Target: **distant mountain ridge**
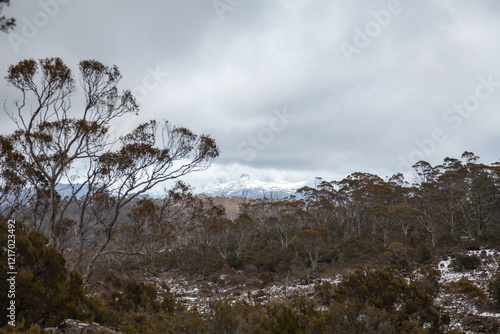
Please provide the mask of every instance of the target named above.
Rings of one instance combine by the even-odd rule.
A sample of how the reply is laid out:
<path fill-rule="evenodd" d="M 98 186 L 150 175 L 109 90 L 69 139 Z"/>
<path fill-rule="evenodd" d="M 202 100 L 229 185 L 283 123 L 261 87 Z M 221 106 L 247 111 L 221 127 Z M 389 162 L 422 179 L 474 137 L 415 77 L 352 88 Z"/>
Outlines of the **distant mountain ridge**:
<path fill-rule="evenodd" d="M 292 195 L 296 195 L 296 190 L 306 185 L 306 182 L 298 182 L 294 183 L 282 182 L 266 182 L 253 179 L 247 174 L 242 174 L 240 178 L 237 180 L 221 184 L 207 191 L 203 192 L 203 194 L 214 197 L 220 196 L 227 197 L 259 198 L 284 198 Z"/>

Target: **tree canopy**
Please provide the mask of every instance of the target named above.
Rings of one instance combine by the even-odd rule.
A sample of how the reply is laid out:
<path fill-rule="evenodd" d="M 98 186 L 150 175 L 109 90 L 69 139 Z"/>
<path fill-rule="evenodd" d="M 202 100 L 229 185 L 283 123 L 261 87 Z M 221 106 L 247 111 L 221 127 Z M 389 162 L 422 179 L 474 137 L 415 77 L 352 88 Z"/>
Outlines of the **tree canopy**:
<path fill-rule="evenodd" d="M 71 242 L 76 250 L 74 269 L 80 268 L 86 277 L 94 261 L 106 248 L 116 230 L 116 225 L 124 207 L 134 199 L 162 182 L 178 178 L 192 172 L 206 169 L 219 154 L 215 140 L 206 135 L 197 135 L 185 127 L 176 127 L 165 121 L 150 120 L 117 137 L 113 136 L 119 118 L 139 112 L 139 106 L 129 90 L 119 91 L 118 86 L 121 76 L 117 66 L 107 66 L 95 60 L 84 60 L 79 63 L 79 88 L 71 70 L 60 58 L 49 58 L 37 60 L 27 59 L 9 67 L 6 81 L 18 90 L 20 95 L 12 104 L 5 107 L 5 111 L 17 127 L 12 135 L 0 136 L 2 175 L 0 187 L 1 206 L 7 219 L 23 204 L 30 203 L 31 212 L 22 212 L 21 216 L 27 224 L 43 232 L 51 244 L 61 247 L 69 229 L 74 233 Z M 83 269 L 83 253 L 90 246 L 93 256 Z M 67 215 L 70 208 L 79 212 L 77 217 Z M 60 191 L 62 184 L 65 191 Z"/>

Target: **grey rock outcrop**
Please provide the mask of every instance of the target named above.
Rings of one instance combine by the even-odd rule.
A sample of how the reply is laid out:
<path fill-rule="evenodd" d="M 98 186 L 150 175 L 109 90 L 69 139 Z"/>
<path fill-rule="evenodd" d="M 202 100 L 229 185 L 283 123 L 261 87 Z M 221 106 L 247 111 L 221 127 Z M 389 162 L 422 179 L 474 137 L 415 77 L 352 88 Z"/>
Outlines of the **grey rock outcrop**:
<path fill-rule="evenodd" d="M 46 331 L 50 331 L 55 334 L 89 334 L 96 333 L 99 331 L 112 334 L 117 334 L 121 333 L 121 332 L 105 327 L 96 323 L 91 323 L 78 320 L 70 319 L 65 319 L 61 324 L 56 327 L 45 328 Z"/>

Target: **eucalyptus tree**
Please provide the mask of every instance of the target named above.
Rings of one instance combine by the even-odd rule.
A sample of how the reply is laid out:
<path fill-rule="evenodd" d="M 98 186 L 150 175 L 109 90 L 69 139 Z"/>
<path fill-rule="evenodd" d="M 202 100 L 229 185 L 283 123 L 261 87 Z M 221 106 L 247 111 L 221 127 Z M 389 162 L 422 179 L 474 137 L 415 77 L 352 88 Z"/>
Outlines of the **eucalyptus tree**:
<path fill-rule="evenodd" d="M 75 254 L 73 269 L 83 269 L 84 276 L 88 275 L 93 264 L 109 244 L 117 228 L 117 223 L 125 207 L 137 197 L 164 181 L 175 179 L 192 172 L 207 169 L 219 153 L 215 140 L 206 135 L 197 135 L 186 128 L 173 126 L 166 121 L 151 120 L 120 136 L 112 135 L 113 131 L 117 131 L 118 120 L 126 115 L 138 114 L 139 106 L 129 89 L 119 93 L 118 84 L 122 76 L 116 66 L 107 66 L 95 60 L 84 60 L 79 63 L 79 89 L 70 69 L 60 58 L 48 58 L 37 61 L 30 58 L 8 68 L 7 82 L 18 90 L 20 95 L 12 105 L 5 104 L 4 109 L 16 126 L 14 133 L 1 139 L 12 146 L 9 155 L 1 161 L 3 170 L 9 172 L 9 178 L 18 178 L 30 192 L 33 203 L 42 199 L 47 205 L 47 215 L 32 214 L 30 224 L 37 227 L 46 234 L 50 243 L 55 245 L 58 228 L 61 224 L 73 221 L 71 228 L 74 234 L 73 247 Z M 76 219 L 67 216 L 70 205 L 76 205 L 79 212 Z M 61 195 L 61 184 L 68 184 Z M 84 255 L 89 257 L 83 262 Z"/>

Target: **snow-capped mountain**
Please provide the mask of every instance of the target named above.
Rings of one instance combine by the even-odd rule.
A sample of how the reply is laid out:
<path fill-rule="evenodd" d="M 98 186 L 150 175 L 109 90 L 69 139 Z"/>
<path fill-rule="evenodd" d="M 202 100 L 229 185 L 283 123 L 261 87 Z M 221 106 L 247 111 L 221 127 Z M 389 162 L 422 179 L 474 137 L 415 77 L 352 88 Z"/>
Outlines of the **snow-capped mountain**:
<path fill-rule="evenodd" d="M 202 193 L 209 196 L 239 197 L 250 198 L 284 198 L 295 194 L 296 190 L 306 185 L 306 182 L 289 183 L 279 182 L 266 182 L 252 179 L 248 174 L 243 174 L 238 180 L 221 184 L 210 190 Z"/>

